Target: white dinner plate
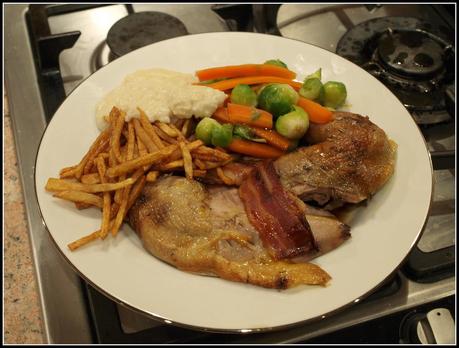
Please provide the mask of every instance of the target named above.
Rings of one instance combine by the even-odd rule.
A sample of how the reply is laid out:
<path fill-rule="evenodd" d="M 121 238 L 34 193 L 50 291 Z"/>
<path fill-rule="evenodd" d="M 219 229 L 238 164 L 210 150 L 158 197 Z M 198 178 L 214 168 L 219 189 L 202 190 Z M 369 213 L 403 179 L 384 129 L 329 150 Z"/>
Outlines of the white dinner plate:
<path fill-rule="evenodd" d="M 70 94 L 57 111 L 45 131 L 37 155 L 35 176 L 37 197 L 44 221 L 58 249 L 81 276 L 102 292 L 119 303 L 166 322 L 197 329 L 227 332 L 246 332 L 279 329 L 312 320 L 326 317 L 368 295 L 398 268 L 420 236 L 430 206 L 432 191 L 432 169 L 430 157 L 420 131 L 405 108 L 385 86 L 358 66 L 326 50 L 298 41 L 262 34 L 230 32 L 191 35 L 159 42 L 134 51 L 108 64 L 89 77 Z M 298 74 L 298 81 L 321 67 L 323 81 L 334 80 L 341 81 L 347 85 L 349 110 L 362 115 L 367 115 L 398 144 L 398 149 L 395 173 L 388 183 L 358 213 L 351 226 L 352 237 L 337 249 L 312 261 L 330 274 L 332 279 L 328 287 L 302 286 L 282 291 L 182 272 L 150 255 L 130 227 L 125 224 L 117 237 L 95 242 L 72 253 L 66 244 L 100 228 L 101 214 L 97 209 L 77 210 L 71 203 L 57 199 L 44 190 L 47 178 L 58 177 L 61 168 L 78 163 L 98 134 L 95 118 L 95 104 L 108 92 L 119 84 L 126 75 L 140 69 L 157 67 L 190 73 L 206 67 L 250 63 L 260 63 L 273 58 L 280 59 Z"/>

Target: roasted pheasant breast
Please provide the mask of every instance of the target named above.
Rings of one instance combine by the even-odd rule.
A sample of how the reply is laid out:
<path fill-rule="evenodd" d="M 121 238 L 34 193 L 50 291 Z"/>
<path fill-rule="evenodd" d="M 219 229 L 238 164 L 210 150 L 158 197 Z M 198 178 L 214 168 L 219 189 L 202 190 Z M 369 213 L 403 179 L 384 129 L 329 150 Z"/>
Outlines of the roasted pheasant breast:
<path fill-rule="evenodd" d="M 306 145 L 275 160 L 266 160 L 255 163 L 232 163 L 223 168 L 225 175 L 232 178 L 235 185 L 231 187 L 221 185 L 217 176 L 211 173 L 200 182 L 173 175 L 164 176 L 155 182 L 145 186 L 142 193 L 130 210 L 128 218 L 130 224 L 151 254 L 181 270 L 269 288 L 285 289 L 302 284 L 325 285 L 330 281 L 331 275 L 309 261 L 336 248 L 349 239 L 351 227 L 340 221 L 331 211 L 338 206 L 358 203 L 374 195 L 390 178 L 395 167 L 396 144 L 390 140 L 383 131 L 366 117 L 350 113 L 336 112 L 332 121 L 324 125 L 312 124 L 306 136 Z"/>

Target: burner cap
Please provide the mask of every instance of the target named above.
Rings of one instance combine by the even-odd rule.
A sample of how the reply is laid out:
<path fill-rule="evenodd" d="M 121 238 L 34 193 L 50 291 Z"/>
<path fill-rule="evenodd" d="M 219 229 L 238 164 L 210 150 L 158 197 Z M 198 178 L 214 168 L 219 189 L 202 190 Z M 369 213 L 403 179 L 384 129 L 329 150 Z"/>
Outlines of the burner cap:
<path fill-rule="evenodd" d="M 378 51 L 380 59 L 385 65 L 396 73 L 409 76 L 418 77 L 425 77 L 433 75 L 443 67 L 443 48 L 425 33 L 420 31 L 412 30 L 398 30 L 396 31 L 388 30 L 380 36 L 378 44 Z"/>
<path fill-rule="evenodd" d="M 113 25 L 108 32 L 106 41 L 112 52 L 118 57 L 149 44 L 168 39 L 189 34 L 184 24 L 177 18 L 168 14 L 160 12 L 137 12 L 122 18 Z"/>

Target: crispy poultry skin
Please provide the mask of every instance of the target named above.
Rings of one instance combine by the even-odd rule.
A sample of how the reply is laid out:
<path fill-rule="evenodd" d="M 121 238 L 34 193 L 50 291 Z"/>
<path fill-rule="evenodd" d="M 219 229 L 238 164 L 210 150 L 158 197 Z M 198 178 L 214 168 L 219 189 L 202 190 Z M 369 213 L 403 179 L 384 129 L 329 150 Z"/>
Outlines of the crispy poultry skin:
<path fill-rule="evenodd" d="M 358 203 L 370 197 L 384 185 L 393 173 L 395 164 L 396 144 L 388 139 L 384 131 L 370 121 L 367 117 L 345 112 L 335 112 L 333 122 L 321 125 L 311 124 L 306 136 L 306 141 L 312 146 L 302 147 L 295 151 L 279 158 L 275 163 L 276 170 L 284 187 L 305 201 L 313 200 L 321 204 L 327 203 L 330 199 L 336 202 Z"/>
<path fill-rule="evenodd" d="M 336 248 L 350 237 L 350 228 L 326 210 L 313 208 L 302 201 L 314 201 L 330 209 L 344 203 L 358 203 L 368 198 L 380 189 L 392 175 L 395 164 L 396 144 L 389 139 L 384 132 L 365 117 L 356 114 L 337 112 L 330 123 L 322 125 L 311 124 L 305 140 L 311 145 L 300 148 L 274 161 L 275 170 L 284 189 L 293 194 L 296 205 L 306 217 L 319 250 L 285 261 L 273 259 L 263 246 L 258 232 L 250 223 L 236 187 L 206 185 L 175 176 L 163 177 L 153 184 L 148 184 L 140 197 L 131 209 L 129 215 L 129 222 L 141 239 L 145 248 L 153 255 L 181 270 L 220 277 L 228 280 L 248 283 L 264 287 L 283 289 L 302 284 L 325 285 L 331 277 L 318 266 L 308 263 L 312 259 Z M 224 169 L 227 176 L 233 178 L 236 186 L 240 185 L 253 170 L 253 162 L 231 163 Z M 219 184 L 218 176 L 212 175 L 204 179 L 207 184 Z"/>
<path fill-rule="evenodd" d="M 330 279 L 329 275 L 319 267 L 307 261 L 338 246 L 349 237 L 349 227 L 339 221 L 332 215 L 307 206 L 298 199 L 298 203 L 306 215 L 321 251 L 317 253 L 297 258 L 296 262 L 275 260 L 269 256 L 260 239 L 258 233 L 249 222 L 236 188 L 219 186 L 211 187 L 176 176 L 169 176 L 159 179 L 156 183 L 147 185 L 141 196 L 130 210 L 129 217 L 130 224 L 138 234 L 146 250 L 160 259 L 184 271 L 217 276 L 228 280 L 247 283 L 269 288 L 285 289 L 301 284 L 325 285 Z"/>

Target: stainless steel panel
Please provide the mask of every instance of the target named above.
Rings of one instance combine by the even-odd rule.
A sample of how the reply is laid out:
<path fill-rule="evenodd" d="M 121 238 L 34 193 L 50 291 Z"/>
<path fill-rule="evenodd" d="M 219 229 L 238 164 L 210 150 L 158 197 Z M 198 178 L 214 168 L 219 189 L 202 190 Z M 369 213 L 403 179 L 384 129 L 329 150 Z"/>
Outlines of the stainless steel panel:
<path fill-rule="evenodd" d="M 282 35 L 286 37 L 300 40 L 321 47 L 330 51 L 335 52 L 337 44 L 344 33 L 353 26 L 370 19 L 386 16 L 417 16 L 421 13 L 422 7 L 414 5 L 392 5 L 376 6 L 359 4 L 285 4 L 279 8 L 277 19 L 277 25 Z"/>
<path fill-rule="evenodd" d="M 35 269 L 43 314 L 44 332 L 48 343 L 91 343 L 90 330 L 84 300 L 82 295 L 80 279 L 58 253 L 51 241 L 42 221 L 35 194 L 34 178 L 35 158 L 42 134 L 46 126 L 43 108 L 37 83 L 33 57 L 24 18 L 28 5 L 11 5 L 5 5 L 4 25 L 5 45 L 4 49 L 5 59 L 5 83 L 7 91 L 17 153 L 24 198 L 27 214 L 27 219 Z"/>
<path fill-rule="evenodd" d="M 259 344 L 276 342 L 279 343 L 294 343 L 306 340 L 339 330 L 348 327 L 385 316 L 396 312 L 415 307 L 428 302 L 437 300 L 455 293 L 454 283 L 447 279 L 431 284 L 422 284 L 411 281 L 400 272 L 401 288 L 395 294 L 375 300 L 361 303 L 356 302 L 355 305 L 327 317 L 324 316 L 321 320 L 293 328 L 277 332 L 249 336 L 241 335 L 240 336 L 234 335 L 234 339 L 230 343 L 244 343 L 249 342 Z M 119 306 L 120 310 L 120 318 L 124 329 L 126 333 L 139 332 L 146 329 L 158 326 L 158 321 L 131 311 L 123 307 Z"/>

